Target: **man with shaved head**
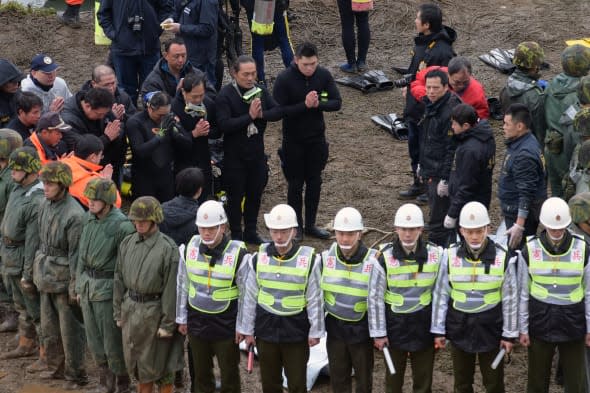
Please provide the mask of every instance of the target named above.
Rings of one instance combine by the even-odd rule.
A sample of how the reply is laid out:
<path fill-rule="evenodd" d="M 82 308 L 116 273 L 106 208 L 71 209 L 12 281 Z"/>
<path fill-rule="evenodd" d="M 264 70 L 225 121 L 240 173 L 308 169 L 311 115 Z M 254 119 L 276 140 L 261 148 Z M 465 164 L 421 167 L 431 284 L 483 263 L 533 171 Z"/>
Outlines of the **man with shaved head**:
<path fill-rule="evenodd" d="M 108 90 L 113 95 L 115 103 L 113 105 L 112 111 L 115 118 L 123 121 L 129 116 L 133 115 L 137 110 L 130 97 L 123 89 L 119 88 L 114 70 L 110 66 L 101 64 L 94 67 L 91 80 L 88 80 L 83 86 L 81 90 L 87 90 L 91 88 L 102 88 Z"/>

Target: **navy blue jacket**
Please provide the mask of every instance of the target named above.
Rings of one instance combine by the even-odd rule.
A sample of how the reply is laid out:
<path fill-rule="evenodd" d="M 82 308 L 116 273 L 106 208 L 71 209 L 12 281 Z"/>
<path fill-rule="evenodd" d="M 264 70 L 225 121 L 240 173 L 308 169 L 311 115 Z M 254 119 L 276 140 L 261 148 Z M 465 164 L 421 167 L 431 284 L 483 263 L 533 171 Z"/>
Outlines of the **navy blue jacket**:
<path fill-rule="evenodd" d="M 478 201 L 488 208 L 490 204 L 492 191 L 492 177 L 495 164 L 495 154 L 496 146 L 492 128 L 486 120 L 482 120 L 464 133 L 459 134 L 454 137 L 457 144 L 449 181 L 450 206 L 447 214 L 451 217 L 458 218 L 460 211 L 465 204 L 471 201 Z"/>
<path fill-rule="evenodd" d="M 159 38 L 162 32 L 160 25 L 165 19 L 173 17 L 173 0 L 101 0 L 100 8 L 97 15 L 100 25 L 103 29 L 106 36 L 112 41 L 111 50 L 113 54 L 125 56 L 133 56 L 152 55 L 160 52 L 160 42 Z M 128 19 L 137 15 L 142 18 L 140 32 L 134 32 Z"/>
<path fill-rule="evenodd" d="M 199 201 L 197 200 L 180 195 L 162 204 L 164 216 L 164 220 L 159 226 L 160 231 L 173 239 L 177 245 L 185 244 L 186 245 L 197 232 L 197 227 L 195 221 L 196 214 L 199 207 Z"/>
<path fill-rule="evenodd" d="M 178 34 L 185 42 L 188 54 L 188 58 L 193 66 L 206 73 L 206 65 L 215 65 L 216 61 L 218 29 L 219 7 L 219 0 L 174 0 L 175 12 L 174 20 L 180 24 L 180 33 Z"/>
<path fill-rule="evenodd" d="M 530 131 L 518 138 L 507 141 L 507 146 L 505 158 L 502 167 L 499 181 L 498 194 L 503 214 L 509 217 L 515 217 L 519 215 L 526 218 L 533 202 L 546 199 L 545 168 L 541 148 L 538 141 Z"/>

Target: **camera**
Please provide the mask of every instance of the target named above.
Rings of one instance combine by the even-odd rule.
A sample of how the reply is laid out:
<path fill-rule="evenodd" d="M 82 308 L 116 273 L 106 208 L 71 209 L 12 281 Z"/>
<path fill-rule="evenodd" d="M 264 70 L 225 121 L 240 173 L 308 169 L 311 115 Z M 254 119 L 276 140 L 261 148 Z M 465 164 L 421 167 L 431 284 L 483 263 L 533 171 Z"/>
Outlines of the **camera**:
<path fill-rule="evenodd" d="M 393 83 L 396 88 L 402 88 L 410 85 L 410 84 L 412 80 L 412 74 L 406 74 L 402 76 L 404 77 L 403 78 L 396 80 Z"/>
<path fill-rule="evenodd" d="M 136 15 L 134 16 L 128 17 L 128 23 L 131 28 L 133 32 L 140 32 L 142 29 L 142 25 L 143 17 L 139 16 L 140 15 Z"/>

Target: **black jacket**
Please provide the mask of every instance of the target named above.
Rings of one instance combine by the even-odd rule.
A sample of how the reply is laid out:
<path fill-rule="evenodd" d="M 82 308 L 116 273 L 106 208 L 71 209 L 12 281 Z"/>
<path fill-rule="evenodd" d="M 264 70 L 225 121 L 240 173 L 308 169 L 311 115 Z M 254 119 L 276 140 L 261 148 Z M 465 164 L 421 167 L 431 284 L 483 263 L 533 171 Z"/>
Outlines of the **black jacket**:
<path fill-rule="evenodd" d="M 114 116 L 110 112 L 103 120 L 89 120 L 86 116 L 81 106 L 81 101 L 85 93 L 84 91 L 80 91 L 66 101 L 61 115 L 65 123 L 72 127 L 71 131 L 63 134 L 63 139 L 67 145 L 68 151 L 73 150 L 80 135 L 91 134 L 99 137 L 102 142 L 104 147 L 101 165 L 111 164 L 115 168 L 122 166 L 124 162 L 125 146 L 125 140 L 122 132 L 115 140 L 111 141 L 104 133 L 107 122 L 114 120 Z"/>
<path fill-rule="evenodd" d="M 112 41 L 111 50 L 113 54 L 128 56 L 152 55 L 160 52 L 160 35 L 162 31 L 160 25 L 165 19 L 173 17 L 173 0 L 102 0 L 97 15 L 99 23 L 103 29 L 106 36 Z M 128 20 L 136 16 L 142 18 L 140 31 L 133 31 L 133 23 Z"/>
<path fill-rule="evenodd" d="M 585 307 L 583 300 L 578 303 L 570 305 L 556 305 L 540 301 L 530 296 L 529 299 L 529 335 L 534 338 L 552 343 L 559 342 L 566 342 L 581 339 L 585 336 L 586 332 Z M 574 237 L 566 230 L 565 238 L 561 244 L 555 247 L 548 241 L 546 231 L 544 231 L 538 236 L 544 248 L 550 253 L 554 255 L 566 254 L 571 246 Z M 528 246 L 525 244 L 522 251 L 522 255 L 525 260 L 527 265 L 529 264 L 528 255 L 529 255 Z M 587 256 L 589 251 L 587 243 L 583 255 Z M 587 258 L 583 261 L 586 267 Z"/>
<path fill-rule="evenodd" d="M 264 87 L 262 93 L 261 97 L 263 112 L 263 118 L 252 121 L 249 114 L 249 104 L 244 102 L 242 95 L 246 91 L 238 87 L 240 94 L 232 82 L 222 87 L 216 98 L 217 125 L 224 138 L 224 166 L 232 165 L 242 160 L 257 160 L 264 159 L 264 132 L 266 128 L 267 121 L 279 121 L 282 117 L 282 109 Z M 250 123 L 254 123 L 259 132 L 249 137 L 247 132 Z"/>
<path fill-rule="evenodd" d="M 450 206 L 447 214 L 453 218 L 458 218 L 461 208 L 470 201 L 478 201 L 488 208 L 491 200 L 493 170 L 495 163 L 495 151 L 496 147 L 492 128 L 486 120 L 482 120 L 467 131 L 455 136 L 457 146 L 449 181 Z"/>
<path fill-rule="evenodd" d="M 362 343 L 370 340 L 370 336 L 368 326 L 368 318 L 367 314 L 359 321 L 347 321 L 339 319 L 328 313 L 326 313 L 325 324 L 327 333 L 330 338 L 352 344 Z M 356 253 L 347 259 L 337 251 L 340 259 L 344 264 L 351 265 L 355 265 L 363 262 L 364 258 L 368 251 L 367 247 L 361 243 Z"/>
<path fill-rule="evenodd" d="M 215 65 L 217 58 L 218 22 L 219 14 L 219 0 L 175 0 L 175 15 L 174 20 L 181 24 L 179 35 L 185 42 L 187 50 L 188 58 L 194 67 L 205 70 L 207 65 Z"/>
<path fill-rule="evenodd" d="M 16 94 L 11 94 L 3 92 L 0 92 L 0 128 L 4 128 L 12 119 L 16 117 Z"/>
<path fill-rule="evenodd" d="M 164 58 L 161 58 L 156 64 L 153 69 L 148 75 L 141 86 L 140 93 L 142 100 L 146 93 L 157 91 L 162 91 L 167 93 L 171 98 L 175 97 L 177 90 L 177 86 L 179 82 L 169 71 L 168 64 Z M 186 62 L 179 76 L 181 78 L 195 71 L 190 62 Z"/>
<path fill-rule="evenodd" d="M 35 131 L 35 127 L 30 127 L 32 128 L 27 127 L 19 120 L 18 116 L 15 116 L 5 127 L 13 130 L 18 132 L 21 136 L 23 140 L 23 141 L 30 137 L 31 133 Z"/>
<path fill-rule="evenodd" d="M 162 204 L 164 216 L 164 221 L 158 226 L 161 232 L 169 236 L 175 241 L 177 245 L 187 244 L 193 236 L 197 233 L 197 229 L 195 219 L 199 204 L 198 200 L 181 196 L 176 196 L 175 198 Z"/>
<path fill-rule="evenodd" d="M 447 66 L 450 59 L 456 55 L 452 47 L 457 37 L 455 30 L 447 26 L 444 26 L 439 32 L 428 35 L 420 34 L 414 38 L 415 45 L 413 50 L 411 62 L 408 68 L 408 73 L 412 75 L 413 80 L 416 74 L 421 68 L 421 62 L 427 67 L 432 65 Z M 404 110 L 404 117 L 408 120 L 418 122 L 424 109 L 424 105 L 413 97 L 409 92 L 406 96 L 406 106 Z"/>
<path fill-rule="evenodd" d="M 274 85 L 273 95 L 278 104 L 282 107 L 284 115 L 283 122 L 283 133 L 284 141 L 311 142 L 321 141 L 325 140 L 325 125 L 323 113 L 340 110 L 342 101 L 339 91 L 330 72 L 326 69 L 319 66 L 311 77 L 307 77 L 300 72 L 296 64 L 292 64 L 278 75 Z M 320 97 L 319 107 L 308 109 L 305 105 L 305 96 L 312 91 L 316 91 Z"/>
<path fill-rule="evenodd" d="M 185 111 L 185 102 L 181 93 L 178 93 L 172 103 L 172 111 L 179 117 L 182 127 L 186 133 L 187 137 L 192 140 L 192 144 L 175 144 L 174 148 L 176 157 L 175 168 L 176 172 L 188 167 L 199 167 L 205 174 L 211 174 L 211 157 L 209 147 L 209 139 L 215 139 L 220 137 L 216 123 L 215 103 L 210 97 L 205 96 L 203 103 L 207 111 L 207 116 L 206 120 L 210 123 L 210 128 L 208 137 L 204 137 L 192 138 L 192 131 L 201 118 L 188 115 Z"/>
<path fill-rule="evenodd" d="M 114 96 L 114 100 L 116 104 L 122 104 L 125 108 L 125 113 L 122 119 L 121 119 L 123 123 L 131 116 L 137 112 L 137 108 L 132 101 L 131 97 L 122 89 L 118 87 L 115 92 Z M 87 80 L 84 84 L 80 90 L 85 92 L 92 88 L 92 84 L 90 80 Z"/>
<path fill-rule="evenodd" d="M 423 118 L 421 122 L 422 130 L 420 134 L 420 156 L 421 176 L 426 179 L 431 178 L 448 180 L 450 173 L 456 145 L 453 139 L 453 132 L 451 126 L 451 112 L 454 107 L 462 103 L 461 99 L 456 95 L 450 91 L 434 103 L 431 103 L 427 97 L 423 97 L 426 106 Z"/>

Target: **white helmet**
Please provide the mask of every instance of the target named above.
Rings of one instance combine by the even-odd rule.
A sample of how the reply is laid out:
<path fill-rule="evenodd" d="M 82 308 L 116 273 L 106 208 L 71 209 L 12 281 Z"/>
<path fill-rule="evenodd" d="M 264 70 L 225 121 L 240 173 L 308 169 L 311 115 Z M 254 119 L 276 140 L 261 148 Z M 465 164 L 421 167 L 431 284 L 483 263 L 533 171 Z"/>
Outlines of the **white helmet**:
<path fill-rule="evenodd" d="M 346 232 L 358 231 L 362 231 L 364 228 L 362 217 L 360 213 L 357 209 L 350 207 L 346 207 L 337 212 L 335 217 L 333 226 L 334 230 Z"/>
<path fill-rule="evenodd" d="M 286 204 L 280 204 L 273 207 L 269 214 L 264 214 L 264 218 L 266 226 L 270 229 L 286 229 L 291 228 L 299 226 L 298 225 L 296 214 L 293 208 Z"/>
<path fill-rule="evenodd" d="M 199 208 L 197 212 L 196 219 L 196 225 L 199 227 L 212 227 L 227 223 L 227 217 L 224 209 L 222 203 L 212 200 L 208 200 L 202 204 Z"/>
<path fill-rule="evenodd" d="M 459 219 L 459 223 L 460 227 L 469 229 L 476 228 L 480 228 L 486 226 L 490 224 L 490 220 L 487 209 L 481 202 L 472 201 L 465 204 L 461 210 Z"/>
<path fill-rule="evenodd" d="M 409 203 L 401 206 L 396 212 L 394 222 L 394 226 L 402 228 L 416 228 L 424 226 L 424 220 L 422 210 L 418 206 L 414 204 Z"/>
<path fill-rule="evenodd" d="M 551 197 L 544 202 L 541 208 L 540 215 L 540 221 L 546 229 L 563 229 L 569 226 L 572 220 L 571 219 L 570 210 L 568 204 L 563 199 L 556 197 Z"/>

